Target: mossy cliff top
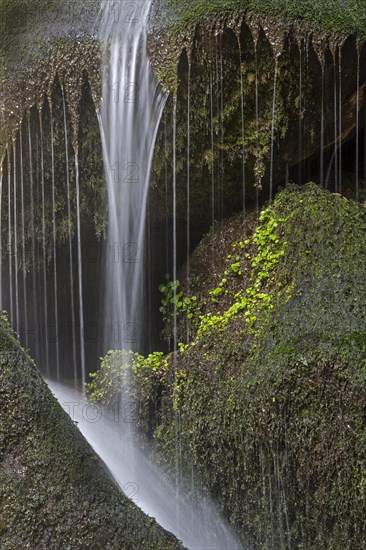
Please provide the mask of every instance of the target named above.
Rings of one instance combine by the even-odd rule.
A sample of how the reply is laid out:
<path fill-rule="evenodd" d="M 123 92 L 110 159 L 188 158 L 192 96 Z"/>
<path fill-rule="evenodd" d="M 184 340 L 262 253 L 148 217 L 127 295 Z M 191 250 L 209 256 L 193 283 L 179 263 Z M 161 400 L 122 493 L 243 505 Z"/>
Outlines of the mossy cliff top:
<path fill-rule="evenodd" d="M 154 520 L 146 516 L 118 490 L 100 462 L 73 423 L 54 398 L 31 360 L 21 348 L 3 317 L 0 326 L 0 394 L 1 406 L 0 431 L 0 545 L 3 550 L 16 548 L 43 549 L 89 548 L 130 549 L 148 548 L 166 550 L 181 548 L 175 538 L 158 526 Z"/>
<path fill-rule="evenodd" d="M 133 363 L 134 378 L 133 395 L 139 404 L 141 434 L 152 441 L 155 456 L 168 475 L 175 476 L 177 428 L 179 432 L 180 473 L 190 479 L 193 468 L 242 537 L 244 546 L 249 542 L 256 548 L 311 548 L 343 550 L 363 547 L 365 539 L 365 496 L 366 426 L 364 408 L 366 396 L 366 209 L 351 200 L 310 184 L 303 187 L 290 186 L 257 216 L 253 213 L 226 223 L 205 238 L 191 258 L 189 284 L 185 283 L 186 273 L 182 272 L 182 283 L 174 294 L 173 283 L 164 283 L 162 311 L 167 322 L 167 334 L 172 338 L 174 301 L 178 312 L 179 353 L 169 355 L 153 354 L 147 358 L 135 357 Z M 107 380 L 121 381 L 118 353 L 107 357 L 90 387 L 96 399 L 114 400 L 116 391 L 110 392 Z M 155 416 L 151 421 L 151 406 Z"/>
<path fill-rule="evenodd" d="M 281 22 L 289 23 L 302 22 L 308 30 L 330 34 L 346 36 L 356 34 L 361 38 L 366 38 L 366 5 L 365 0 L 320 0 L 316 2 L 309 0 L 179 0 L 156 0 L 155 4 L 156 14 L 156 23 L 162 26 L 167 26 L 174 30 L 179 31 L 190 28 L 207 19 L 233 15 L 244 15 L 249 19 L 263 16 L 276 18 Z"/>

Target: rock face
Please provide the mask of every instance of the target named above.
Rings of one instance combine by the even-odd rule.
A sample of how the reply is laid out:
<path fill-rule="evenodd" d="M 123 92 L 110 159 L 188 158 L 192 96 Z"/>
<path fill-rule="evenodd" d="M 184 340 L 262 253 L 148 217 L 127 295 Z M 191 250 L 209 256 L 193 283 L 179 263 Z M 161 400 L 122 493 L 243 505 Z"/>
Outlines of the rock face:
<path fill-rule="evenodd" d="M 134 504 L 121 494 L 98 459 L 70 419 L 57 402 L 42 379 L 33 363 L 15 340 L 4 319 L 1 322 L 0 345 L 0 401 L 1 405 L 0 428 L 0 545 L 2 549 L 27 548 L 33 550 L 50 549 L 81 548 L 130 550 L 147 548 L 167 550 L 182 548 L 175 538 L 158 526 L 154 520 L 144 515 Z"/>
<path fill-rule="evenodd" d="M 179 451 L 181 474 L 191 479 L 192 466 L 243 538 L 243 542 L 257 548 L 333 548 L 339 550 L 363 547 L 365 538 L 365 465 L 366 327 L 366 210 L 354 202 L 310 184 L 303 187 L 291 187 L 278 194 L 273 204 L 262 211 L 258 220 L 255 213 L 229 221 L 205 238 L 191 257 L 189 285 L 185 283 L 187 272 L 181 272 L 182 285 L 178 290 L 178 336 L 181 342 L 180 351 L 174 356 L 153 355 L 146 360 L 137 357 L 134 364 L 134 399 L 140 403 L 140 428 L 145 437 L 152 442 L 156 458 L 172 477 L 176 463 L 176 422 L 179 417 Z M 105 400 L 116 398 L 108 391 L 108 369 L 94 379 L 94 392 L 101 389 Z M 164 314 L 168 322 L 168 333 L 173 327 L 169 285 L 164 285 Z"/>

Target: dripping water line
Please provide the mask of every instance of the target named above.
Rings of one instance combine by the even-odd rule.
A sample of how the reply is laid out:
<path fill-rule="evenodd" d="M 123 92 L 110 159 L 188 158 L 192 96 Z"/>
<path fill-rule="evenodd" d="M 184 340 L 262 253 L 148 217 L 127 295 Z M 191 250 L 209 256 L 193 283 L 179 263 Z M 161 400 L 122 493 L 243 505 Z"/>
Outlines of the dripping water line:
<path fill-rule="evenodd" d="M 25 216 L 24 193 L 24 180 L 23 157 L 23 137 L 22 130 L 20 127 L 20 134 L 19 132 L 20 142 L 20 180 L 21 188 L 20 186 L 21 196 L 21 222 L 22 244 L 22 252 L 23 274 L 23 298 L 25 334 L 25 340 L 26 348 L 28 348 L 28 311 L 26 281 L 26 256 L 25 233 Z"/>
<path fill-rule="evenodd" d="M 215 220 L 215 174 L 214 151 L 214 137 L 213 108 L 213 74 L 212 63 L 210 60 L 210 121 L 211 143 L 211 215 L 212 227 L 214 230 Z"/>
<path fill-rule="evenodd" d="M 3 188 L 3 158 L 1 158 L 0 161 L 0 315 L 1 315 L 3 307 L 3 299 L 2 278 L 3 257 L 2 238 L 2 210 Z"/>
<path fill-rule="evenodd" d="M 17 162 L 16 149 L 16 142 L 14 139 L 13 144 L 13 176 L 14 180 L 13 195 L 13 212 L 14 234 L 14 269 L 15 291 L 15 309 L 16 327 L 17 333 L 19 330 L 19 299 L 18 276 L 18 246 L 17 223 L 17 173 L 16 166 Z"/>
<path fill-rule="evenodd" d="M 58 324 L 58 295 L 57 272 L 57 239 L 56 216 L 56 204 L 55 181 L 55 166 L 54 143 L 54 126 L 52 106 L 51 99 L 49 103 L 50 107 L 50 126 L 51 148 L 51 167 L 52 189 L 52 210 L 53 240 L 53 275 L 54 297 L 54 307 L 55 329 L 56 337 L 55 335 L 56 358 L 56 368 L 57 382 L 60 378 L 60 357 L 59 353 Z"/>
<path fill-rule="evenodd" d="M 80 342 L 81 369 L 82 381 L 82 391 L 85 391 L 86 374 L 85 369 L 85 353 L 84 330 L 84 321 L 83 298 L 83 284 L 82 261 L 81 232 L 80 198 L 79 166 L 78 153 L 78 149 L 75 147 L 75 175 L 76 197 L 77 221 L 77 240 L 78 262 L 78 277 L 79 299 L 79 320 Z"/>
<path fill-rule="evenodd" d="M 324 185 L 324 117 L 325 95 L 325 63 L 323 55 L 321 61 L 321 68 L 322 74 L 321 78 L 322 82 L 321 89 L 321 119 L 320 140 L 320 184 L 322 188 Z"/>
<path fill-rule="evenodd" d="M 48 304 L 48 295 L 47 272 L 47 259 L 46 236 L 46 229 L 45 196 L 45 182 L 44 159 L 43 127 L 42 120 L 42 110 L 39 113 L 40 141 L 41 167 L 41 190 L 42 212 L 42 233 L 43 255 L 43 291 L 44 311 L 45 333 L 45 356 L 47 376 L 49 376 L 49 349 Z"/>
<path fill-rule="evenodd" d="M 356 151 L 355 168 L 356 200 L 360 199 L 359 198 L 359 113 L 360 97 L 359 93 L 360 85 L 360 47 L 357 41 L 357 82 L 356 87 L 357 85 L 356 109 Z"/>
<path fill-rule="evenodd" d="M 242 189 L 243 211 L 244 218 L 245 220 L 246 208 L 246 161 L 245 154 L 246 156 L 245 143 L 245 126 L 244 103 L 244 94 L 243 71 L 242 54 L 240 38 L 237 34 L 239 51 L 240 73 L 240 84 L 241 106 L 241 120 L 242 142 Z"/>
<path fill-rule="evenodd" d="M 74 384 L 77 385 L 77 365 L 76 342 L 75 328 L 76 328 L 75 304 L 74 289 L 74 277 L 73 258 L 72 235 L 71 207 L 70 186 L 69 163 L 69 158 L 67 124 L 67 118 L 65 97 L 64 88 L 61 86 L 63 106 L 64 128 L 65 155 L 66 163 L 65 169 L 66 171 L 67 199 L 68 225 L 68 236 L 69 258 L 70 295 L 71 304 L 72 326 L 71 332 L 72 340 L 73 365 L 74 379 Z"/>
<path fill-rule="evenodd" d="M 187 211 L 186 234 L 186 268 L 187 286 L 187 290 L 189 293 L 190 279 L 190 206 L 191 208 L 190 201 L 191 200 L 190 193 L 190 140 L 191 118 L 191 63 L 189 59 L 188 72 L 187 95 L 187 187 L 186 191 L 187 195 Z M 189 328 L 187 328 L 187 340 L 189 336 Z"/>
<path fill-rule="evenodd" d="M 339 46 L 338 55 L 338 60 L 339 82 L 339 98 L 338 96 L 339 104 L 339 168 L 338 172 L 339 178 L 339 192 L 342 193 L 342 134 L 342 53 L 341 46 Z"/>
<path fill-rule="evenodd" d="M 7 179 L 8 187 L 8 253 L 9 275 L 9 288 L 10 310 L 10 320 L 13 325 L 14 320 L 13 317 L 13 286 L 12 251 L 12 238 L 11 215 L 11 156 L 8 148 L 8 154 L 7 158 L 8 162 L 8 181 Z"/>
<path fill-rule="evenodd" d="M 335 189 L 336 193 L 338 190 L 338 182 L 339 184 L 338 175 L 338 120 L 337 97 L 337 82 L 336 59 L 336 51 L 333 52 L 334 68 L 334 157 L 332 157 L 332 163 L 334 160 L 334 169 Z"/>
<path fill-rule="evenodd" d="M 275 129 L 276 102 L 277 84 L 278 62 L 278 57 L 276 54 L 275 61 L 274 75 L 273 88 L 273 93 L 272 116 L 271 139 L 270 165 L 270 202 L 272 202 L 273 196 L 273 179 L 274 151 Z"/>
<path fill-rule="evenodd" d="M 36 357 L 38 362 L 40 356 L 39 351 L 39 336 L 37 332 L 38 328 L 37 302 L 36 279 L 36 255 L 35 232 L 34 200 L 34 189 L 33 166 L 33 158 L 32 143 L 30 113 L 28 111 L 28 137 L 29 159 L 30 196 L 30 209 L 31 219 L 30 223 L 31 227 L 31 254 L 32 276 L 32 291 L 33 313 L 34 328 L 31 332 L 35 331 L 35 339 L 36 337 L 35 347 Z"/>

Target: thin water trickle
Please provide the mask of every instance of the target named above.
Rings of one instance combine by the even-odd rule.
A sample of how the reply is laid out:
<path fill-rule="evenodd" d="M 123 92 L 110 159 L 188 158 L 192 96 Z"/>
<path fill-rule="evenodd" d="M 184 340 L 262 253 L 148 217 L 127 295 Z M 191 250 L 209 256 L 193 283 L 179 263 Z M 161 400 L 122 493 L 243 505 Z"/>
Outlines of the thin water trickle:
<path fill-rule="evenodd" d="M 212 63 L 210 60 L 210 87 L 209 91 L 210 97 L 210 124 L 211 146 L 211 218 L 212 228 L 214 228 L 215 222 L 215 165 L 214 158 L 215 160 L 214 141 L 214 118 L 213 95 L 213 78 Z"/>
<path fill-rule="evenodd" d="M 56 335 L 55 341 L 56 359 L 56 373 L 58 382 L 60 378 L 60 355 L 59 351 L 58 326 L 59 319 L 58 314 L 58 282 L 57 259 L 57 238 L 56 215 L 56 199 L 55 176 L 55 165 L 54 142 L 54 126 L 52 106 L 51 100 L 49 104 L 50 110 L 50 128 L 51 150 L 51 175 L 52 197 L 52 227 L 53 249 L 53 280 L 54 302 L 54 315 Z"/>
<path fill-rule="evenodd" d="M 273 94 L 272 113 L 271 136 L 270 161 L 270 195 L 269 200 L 272 201 L 273 195 L 273 178 L 274 156 L 275 129 L 276 104 L 277 85 L 278 63 L 278 57 L 276 54 L 275 61 L 274 73 L 273 86 Z"/>
<path fill-rule="evenodd" d="M 8 255 L 9 277 L 9 293 L 10 309 L 9 307 L 10 320 L 12 324 L 14 323 L 13 302 L 13 273 L 12 252 L 13 248 L 12 239 L 12 220 L 11 211 L 12 213 L 11 197 L 12 193 L 11 192 L 11 155 L 8 147 L 7 163 L 8 169 L 7 177 L 8 203 Z"/>
<path fill-rule="evenodd" d="M 38 322 L 37 305 L 38 301 L 37 297 L 36 280 L 37 273 L 36 264 L 35 219 L 34 196 L 33 160 L 33 152 L 30 113 L 28 112 L 27 120 L 29 163 L 29 177 L 30 187 L 29 191 L 30 201 L 30 216 L 31 238 L 31 264 L 32 270 L 31 274 L 32 284 L 32 297 L 33 321 L 31 329 L 33 334 L 35 335 L 35 350 L 36 360 L 38 361 L 40 357 L 39 344 L 40 338 L 37 330 L 38 328 Z"/>
<path fill-rule="evenodd" d="M 320 139 L 320 184 L 322 188 L 324 185 L 324 125 L 325 93 L 325 64 L 324 53 L 322 53 L 321 64 L 321 70 L 322 74 L 321 79 L 322 84 L 321 85 L 321 118 Z"/>
<path fill-rule="evenodd" d="M 357 81 L 356 112 L 356 142 L 355 165 L 355 178 L 356 196 L 356 200 L 360 199 L 359 198 L 359 154 L 360 150 L 359 139 L 359 121 L 360 99 L 359 89 L 360 87 L 360 45 L 357 41 L 357 78 L 356 83 Z"/>
<path fill-rule="evenodd" d="M 15 293 L 15 323 L 16 331 L 19 331 L 20 324 L 19 303 L 19 296 L 18 273 L 18 244 L 17 221 L 17 166 L 16 143 L 14 139 L 13 144 L 13 216 L 14 238 L 14 271 Z"/>
<path fill-rule="evenodd" d="M 190 140 L 191 118 L 191 64 L 189 60 L 188 69 L 187 98 L 187 180 L 186 184 L 187 202 L 187 210 L 186 214 L 187 218 L 186 225 L 186 265 L 187 287 L 187 292 L 189 292 L 190 278 L 190 207 L 191 209 L 190 198 Z M 188 333 L 187 338 L 188 340 Z"/>
<path fill-rule="evenodd" d="M 2 229 L 3 231 L 2 222 L 3 218 L 2 217 L 2 210 L 3 188 L 3 158 L 0 161 L 0 313 L 2 312 L 3 306 L 3 292 L 2 283 L 3 275 L 2 271 L 3 267 L 3 257 L 2 236 Z"/>
<path fill-rule="evenodd" d="M 244 107 L 245 109 L 244 100 L 244 86 L 243 69 L 244 65 L 242 61 L 242 54 L 240 37 L 238 34 L 237 36 L 239 52 L 240 72 L 240 93 L 241 115 L 241 121 L 242 143 L 242 204 L 244 217 L 245 217 L 246 205 L 246 162 L 245 139 L 245 122 Z"/>
<path fill-rule="evenodd" d="M 82 251 L 81 228 L 80 194 L 79 167 L 78 152 L 75 148 L 75 176 L 76 198 L 77 229 L 77 248 L 78 270 L 78 280 L 79 302 L 79 327 L 80 347 L 81 369 L 81 376 L 82 388 L 84 389 L 86 378 L 85 352 L 84 331 L 83 283 L 82 260 Z"/>
<path fill-rule="evenodd" d="M 299 70 L 299 115 L 298 132 L 299 138 L 298 136 L 299 144 L 299 165 L 298 184 L 302 184 L 302 168 L 303 150 L 302 152 L 303 145 L 302 141 L 303 133 L 303 126 L 302 122 L 303 112 L 303 43 L 301 38 L 299 48 L 299 61 L 300 65 Z"/>
<path fill-rule="evenodd" d="M 19 134 L 20 144 L 19 148 L 20 156 L 20 181 L 21 203 L 21 229 L 22 247 L 23 279 L 23 306 L 24 316 L 23 321 L 24 327 L 25 343 L 27 349 L 28 347 L 28 313 L 26 275 L 27 275 L 26 266 L 26 254 L 25 231 L 25 210 L 24 187 L 24 179 L 23 156 L 23 138 L 22 129 L 20 128 Z"/>
<path fill-rule="evenodd" d="M 338 105 L 339 116 L 338 114 L 339 126 L 339 141 L 338 145 L 339 147 L 339 165 L 338 172 L 339 182 L 338 189 L 339 193 L 342 193 L 342 172 L 343 168 L 342 157 L 342 51 L 341 46 L 339 46 L 338 53 L 338 60 L 339 82 Z"/>
<path fill-rule="evenodd" d="M 76 325 L 75 306 L 74 283 L 73 251 L 72 240 L 72 229 L 71 208 L 70 185 L 69 147 L 68 139 L 66 106 L 64 90 L 63 87 L 61 89 L 62 93 L 64 128 L 65 158 L 66 165 L 65 166 L 67 193 L 68 230 L 69 265 L 70 292 L 71 310 L 71 319 L 72 353 L 73 361 L 74 383 L 76 386 L 77 382 L 77 363 L 76 340 Z"/>
<path fill-rule="evenodd" d="M 259 152 L 259 92 L 258 69 L 258 57 L 257 46 L 257 42 L 255 39 L 254 43 L 255 51 L 255 105 L 256 127 L 256 131 L 257 149 Z M 256 182 L 256 209 L 259 213 L 259 182 Z"/>
<path fill-rule="evenodd" d="M 339 182 L 338 175 L 338 114 L 337 91 L 337 68 L 336 49 L 334 49 L 333 52 L 334 77 L 334 127 L 334 171 L 335 191 L 338 192 L 338 186 Z"/>
<path fill-rule="evenodd" d="M 47 258 L 46 235 L 46 215 L 45 192 L 45 177 L 44 154 L 43 132 L 42 115 L 42 110 L 39 113 L 40 149 L 41 171 L 41 198 L 42 220 L 42 235 L 43 257 L 42 259 L 43 287 L 44 324 L 45 328 L 45 360 L 47 373 L 49 374 L 49 336 L 48 313 L 48 292 L 47 269 Z"/>

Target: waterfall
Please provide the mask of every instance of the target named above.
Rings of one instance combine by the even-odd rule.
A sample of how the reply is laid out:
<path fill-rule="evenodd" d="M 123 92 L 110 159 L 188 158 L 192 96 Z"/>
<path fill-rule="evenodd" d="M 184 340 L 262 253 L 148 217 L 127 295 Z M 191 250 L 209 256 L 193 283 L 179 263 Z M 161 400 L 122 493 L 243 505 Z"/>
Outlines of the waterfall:
<path fill-rule="evenodd" d="M 68 234 L 69 256 L 69 266 L 70 288 L 71 312 L 71 319 L 72 325 L 71 329 L 72 343 L 74 379 L 75 385 L 77 381 L 77 368 L 76 345 L 76 334 L 75 336 L 76 323 L 74 297 L 74 279 L 73 260 L 72 237 L 71 203 L 70 194 L 69 158 L 67 124 L 67 120 L 65 96 L 63 87 L 61 88 L 62 94 L 64 125 L 65 160 L 66 181 L 67 189 L 67 201 L 68 223 Z"/>
<path fill-rule="evenodd" d="M 106 0 L 102 4 L 100 33 L 104 46 L 104 71 L 102 100 L 99 115 L 101 129 L 108 204 L 108 226 L 106 254 L 104 305 L 105 309 L 104 352 L 113 347 L 122 348 L 124 343 L 128 343 L 129 347 L 136 348 L 137 340 L 141 338 L 145 321 L 145 296 L 144 289 L 146 212 L 150 170 L 157 131 L 165 100 L 148 59 L 146 50 L 147 22 L 151 1 L 134 4 L 123 2 L 113 5 Z"/>

